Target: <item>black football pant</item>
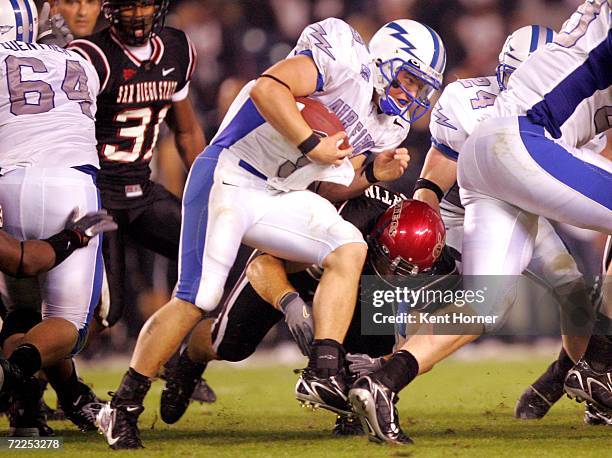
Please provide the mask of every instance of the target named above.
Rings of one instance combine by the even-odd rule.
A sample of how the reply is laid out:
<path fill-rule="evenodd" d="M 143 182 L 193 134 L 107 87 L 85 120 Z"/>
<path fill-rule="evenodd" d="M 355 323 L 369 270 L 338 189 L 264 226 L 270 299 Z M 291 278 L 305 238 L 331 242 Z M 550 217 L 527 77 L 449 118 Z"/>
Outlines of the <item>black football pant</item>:
<path fill-rule="evenodd" d="M 125 292 L 126 268 L 126 242 L 128 238 L 139 245 L 163 256 L 172 261 L 177 261 L 178 257 L 181 222 L 181 203 L 179 199 L 160 185 L 152 182 L 152 188 L 149 192 L 153 194 L 153 201 L 147 205 L 141 207 L 129 209 L 107 209 L 114 218 L 118 225 L 118 230 L 105 233 L 103 245 L 103 253 L 110 296 L 110 306 L 108 311 L 96 317 L 105 326 L 113 326 L 122 316 L 126 301 Z"/>

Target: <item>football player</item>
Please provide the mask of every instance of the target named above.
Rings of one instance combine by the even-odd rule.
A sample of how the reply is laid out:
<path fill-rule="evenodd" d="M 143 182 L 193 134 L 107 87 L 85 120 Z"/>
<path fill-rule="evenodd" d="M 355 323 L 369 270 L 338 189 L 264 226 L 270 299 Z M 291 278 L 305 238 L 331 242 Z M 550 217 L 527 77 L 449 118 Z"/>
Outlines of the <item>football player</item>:
<path fill-rule="evenodd" d="M 538 25 L 528 25 L 520 28 L 508 36 L 500 54 L 497 75 L 459 80 L 448 85 L 435 105 L 430 125 L 432 144 L 416 187 L 415 198 L 426 202 L 440 211 L 447 229 L 447 244 L 460 252 L 463 238 L 464 210 L 459 197 L 459 190 L 456 184 L 456 160 L 463 145 L 477 124 L 492 114 L 495 100 L 501 91 L 506 88 L 510 75 L 537 49 L 552 41 L 555 34 L 552 29 Z M 540 217 L 534 247 L 534 254 L 525 274 L 546 286 L 562 305 L 569 300 L 568 293 L 572 291 L 571 300 L 590 303 L 581 273 L 564 244 L 546 219 Z M 565 349 L 561 350 L 558 358 L 538 380 L 526 390 L 517 404 L 515 411 L 517 418 L 541 418 L 563 394 L 563 381 L 567 372 L 584 353 L 589 335 L 564 337 Z M 604 134 L 585 146 L 598 153 L 607 146 Z"/>
<path fill-rule="evenodd" d="M 271 67 L 260 78 L 247 84 L 236 98 L 211 144 L 196 160 L 189 175 L 184 198 L 179 287 L 175 297 L 148 320 L 140 334 L 130 367 L 114 397 L 98 416 L 100 426 L 112 448 L 133 448 L 142 446 L 136 424 L 150 380 L 205 313 L 214 310 L 222 296 L 224 284 L 241 242 L 275 256 L 295 262 L 318 265 L 325 268 L 314 298 L 313 313 L 315 333 L 308 366 L 298 381 L 297 397 L 343 413 L 349 410 L 344 372 L 344 337 L 353 314 L 359 277 L 367 249 L 360 231 L 339 216 L 330 202 L 306 189 L 315 181 L 332 182 L 363 192 L 369 181 L 401 176 L 408 164 L 407 150 L 397 147 L 407 134 L 409 123 L 420 117 L 429 107 L 428 97 L 441 83 L 446 54 L 440 38 L 433 30 L 414 21 L 398 20 L 384 26 L 381 34 L 391 39 L 382 45 L 375 35 L 369 49 L 359 34 L 345 22 L 332 18 L 307 26 L 290 56 Z M 301 116 L 294 97 L 309 96 L 333 109 L 343 123 L 346 131 L 319 139 Z M 381 154 L 357 176 L 348 157 L 369 151 Z M 341 150 L 339 143 L 347 137 L 352 146 Z"/>
<path fill-rule="evenodd" d="M 99 196 L 95 181 L 99 165 L 95 148 L 94 118 L 96 111 L 95 98 L 100 82 L 91 64 L 77 54 L 54 45 L 34 44 L 38 30 L 37 13 L 34 3 L 28 0 L 20 3 L 2 0 L 0 11 L 3 23 L 8 27 L 0 37 L 0 148 L 2 152 L 0 184 L 0 203 L 2 207 L 5 230 L 17 239 L 50 237 L 65 227 L 67 217 L 76 206 L 81 213 L 100 211 Z M 32 375 L 41 368 L 50 371 L 67 357 L 78 352 L 84 343 L 92 310 L 100 295 L 101 263 L 101 239 L 96 236 L 89 244 L 39 278 L 43 297 L 42 321 L 38 324 L 35 316 L 26 316 L 18 310 L 5 321 L 2 332 L 4 353 L 9 359 L 0 359 L 0 396 L 5 398 L 14 393 L 15 403 L 37 402 L 36 389 L 31 387 Z M 75 374 L 71 372 L 61 387 L 54 384 L 60 400 L 71 403 L 89 388 L 79 384 Z M 65 255 L 70 244 L 83 244 L 72 231 L 59 233 L 59 239 L 52 241 Z M 22 426 L 30 430 L 33 425 L 19 417 L 11 419 L 11 428 L 16 434 Z M 17 412 L 28 410 L 23 403 Z M 56 263 L 62 260 L 56 251 Z M 34 434 L 38 431 L 24 431 Z"/>
<path fill-rule="evenodd" d="M 119 224 L 119 230 L 104 241 L 103 252 L 110 293 L 110 309 L 97 319 L 104 327 L 111 327 L 121 318 L 124 305 L 125 254 L 124 247 L 128 236 L 141 245 L 172 260 L 177 260 L 181 220 L 180 200 L 160 185 L 150 180 L 150 164 L 157 141 L 161 124 L 166 120 L 175 134 L 175 143 L 187 169 L 206 144 L 188 96 L 190 80 L 196 64 L 196 54 L 193 46 L 184 32 L 164 26 L 169 0 L 108 0 L 103 3 L 103 11 L 111 26 L 93 35 L 72 41 L 69 48 L 81 54 L 94 65 L 101 82 L 96 123 L 96 133 L 101 170 L 98 179 L 103 205 Z"/>
<path fill-rule="evenodd" d="M 462 265 L 466 289 L 474 291 L 483 286 L 475 275 L 503 275 L 508 281 L 495 291 L 495 301 L 486 303 L 487 310 L 503 314 L 513 302 L 514 276 L 520 275 L 531 259 L 539 215 L 555 220 L 608 233 L 612 232 L 612 204 L 609 190 L 612 179 L 610 162 L 601 156 L 578 148 L 609 128 L 605 107 L 611 104 L 609 63 L 612 58 L 610 44 L 610 4 L 602 0 L 584 2 L 565 25 L 554 41 L 539 49 L 512 74 L 508 86 L 496 99 L 493 116 L 478 125 L 461 150 L 458 162 L 458 182 L 465 213 Z M 434 364 L 475 339 L 485 331 L 484 326 L 475 326 L 465 335 L 415 335 L 379 370 L 356 381 L 349 394 L 352 405 L 369 427 L 372 438 L 393 441 L 393 431 L 399 429 L 399 419 L 392 405 L 397 393 L 419 375 L 430 370 Z M 586 351 L 589 362 L 582 360 L 566 377 L 566 391 L 569 382 L 582 399 L 588 400 L 603 410 L 612 409 L 610 390 L 610 373 L 603 370 L 609 363 L 612 345 L 607 337 L 594 336 L 588 346 L 595 340 L 596 351 Z M 478 312 L 478 304 L 470 304 Z"/>
<path fill-rule="evenodd" d="M 251 355 L 271 328 L 283 318 L 304 355 L 308 356 L 313 336 L 312 309 L 310 305 L 322 272 L 317 266 L 287 275 L 284 262 L 266 254 L 252 255 L 247 267 L 224 302 L 219 315 L 213 320 L 204 320 L 195 328 L 188 345 L 182 352 L 176 367 L 169 375 L 161 400 L 161 417 L 167 423 L 174 423 L 180 419 L 189 404 L 189 396 L 210 360 L 242 361 Z M 403 202 L 406 197 L 373 184 L 362 196 L 351 199 L 340 205 L 339 212 L 344 219 L 354 224 L 368 241 L 369 254 L 361 275 L 382 275 L 381 266 L 388 264 L 395 258 L 418 260 L 419 272 L 434 275 L 448 275 L 454 272 L 454 262 L 447 254 L 439 262 L 436 257 L 440 253 L 436 248 L 439 239 L 443 239 L 443 228 L 439 217 L 421 203 Z M 395 339 L 391 336 L 361 336 L 360 314 L 358 307 L 350 325 L 344 345 L 348 353 L 357 353 L 377 357 L 391 353 Z M 361 425 L 348 415 L 339 415 L 333 431 L 335 435 L 348 435 L 362 432 Z M 397 219 L 396 224 L 404 230 L 396 231 L 393 245 L 386 243 L 384 230 L 377 230 L 381 226 L 388 226 L 394 213 Z M 377 247 L 391 245 L 392 252 L 385 252 Z M 396 203 L 396 212 L 387 210 Z M 400 270 L 399 275 L 407 273 Z"/>

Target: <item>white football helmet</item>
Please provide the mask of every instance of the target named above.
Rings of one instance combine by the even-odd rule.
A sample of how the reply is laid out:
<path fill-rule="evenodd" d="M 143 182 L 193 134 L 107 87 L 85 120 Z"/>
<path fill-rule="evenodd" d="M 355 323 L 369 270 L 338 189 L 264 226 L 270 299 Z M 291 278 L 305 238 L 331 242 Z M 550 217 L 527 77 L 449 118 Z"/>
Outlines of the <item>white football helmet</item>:
<path fill-rule="evenodd" d="M 38 14 L 36 6 L 33 0 L 0 0 L 0 42 L 12 41 L 14 40 L 26 42 L 35 42 L 38 35 Z"/>
<path fill-rule="evenodd" d="M 446 60 L 446 51 L 441 38 L 434 30 L 425 25 L 413 20 L 400 19 L 387 23 L 374 34 L 369 44 L 369 49 L 377 69 L 374 80 L 374 86 L 380 96 L 379 107 L 386 114 L 399 116 L 408 122 L 414 122 L 423 116 L 430 107 L 430 98 L 434 91 L 441 89 Z M 405 70 L 425 83 L 415 98 L 399 83 L 397 78 L 401 70 Z M 408 97 L 409 102 L 399 101 L 390 96 L 389 92 L 391 87 L 401 87 Z"/>
<path fill-rule="evenodd" d="M 499 55 L 499 64 L 496 71 L 497 79 L 501 90 L 505 90 L 507 85 L 508 78 L 527 58 L 532 53 L 537 49 L 552 41 L 556 35 L 556 32 L 550 28 L 538 25 L 528 25 L 518 29 L 508 36 Z"/>

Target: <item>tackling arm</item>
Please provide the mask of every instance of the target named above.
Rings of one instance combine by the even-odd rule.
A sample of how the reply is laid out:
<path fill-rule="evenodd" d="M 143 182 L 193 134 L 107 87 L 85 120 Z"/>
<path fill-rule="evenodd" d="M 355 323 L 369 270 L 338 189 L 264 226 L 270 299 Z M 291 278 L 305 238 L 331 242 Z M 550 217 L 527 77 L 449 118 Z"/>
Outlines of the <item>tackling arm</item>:
<path fill-rule="evenodd" d="M 456 181 L 457 177 L 457 163 L 453 160 L 444 155 L 441 151 L 432 145 L 427 154 L 423 168 L 421 172 L 420 177 L 431 181 L 440 187 L 442 191 L 446 194 Z M 439 212 L 439 201 L 434 191 L 424 188 L 415 191 L 413 198 L 426 203 Z"/>
<path fill-rule="evenodd" d="M 37 240 L 33 240 L 21 242 L 11 236 L 4 231 L 0 231 L 0 270 L 7 275 L 25 277 L 33 276 L 46 271 L 53 267 L 55 263 L 55 252 L 49 243 Z"/>

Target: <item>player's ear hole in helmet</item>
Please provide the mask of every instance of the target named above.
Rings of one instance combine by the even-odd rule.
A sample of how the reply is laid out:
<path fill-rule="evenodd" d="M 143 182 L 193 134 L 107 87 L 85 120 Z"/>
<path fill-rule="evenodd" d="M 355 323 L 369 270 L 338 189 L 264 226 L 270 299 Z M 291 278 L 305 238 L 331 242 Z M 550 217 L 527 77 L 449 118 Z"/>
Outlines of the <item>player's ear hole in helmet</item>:
<path fill-rule="evenodd" d="M 406 277 L 429 272 L 441 253 L 445 243 L 445 227 L 439 214 L 426 203 L 414 200 L 405 200 L 388 209 L 385 213 L 381 215 L 368 238 L 369 252 L 369 261 L 376 274 L 382 278 L 388 276 L 396 275 Z"/>
<path fill-rule="evenodd" d="M 38 13 L 34 0 L 10 1 L 12 0 L 0 0 L 0 42 L 5 42 L 14 40 L 32 43 L 35 42 L 38 36 Z"/>
<path fill-rule="evenodd" d="M 499 55 L 499 64 L 496 70 L 497 81 L 501 90 L 506 90 L 510 76 L 533 52 L 554 40 L 556 33 L 552 28 L 539 25 L 529 25 L 520 28 L 509 35 L 506 40 Z"/>
<path fill-rule="evenodd" d="M 154 34 L 158 34 L 164 26 L 165 18 L 168 11 L 169 4 L 169 0 L 105 0 L 102 5 L 103 11 L 113 30 L 124 44 L 131 46 L 141 46 L 147 43 Z"/>
<path fill-rule="evenodd" d="M 433 29 L 416 21 L 403 19 L 389 22 L 376 32 L 370 41 L 368 46 L 376 68 L 374 79 L 374 86 L 379 98 L 378 104 L 381 111 L 388 115 L 398 116 L 410 123 L 417 121 L 428 111 L 431 105 L 430 99 L 434 92 L 441 89 L 446 60 L 445 48 L 441 38 Z M 417 89 L 410 90 L 406 85 L 416 80 L 418 84 Z"/>

